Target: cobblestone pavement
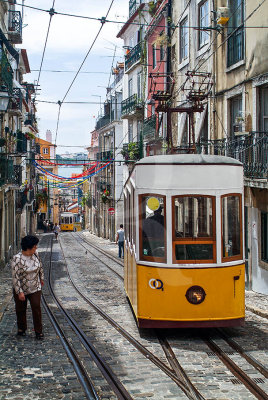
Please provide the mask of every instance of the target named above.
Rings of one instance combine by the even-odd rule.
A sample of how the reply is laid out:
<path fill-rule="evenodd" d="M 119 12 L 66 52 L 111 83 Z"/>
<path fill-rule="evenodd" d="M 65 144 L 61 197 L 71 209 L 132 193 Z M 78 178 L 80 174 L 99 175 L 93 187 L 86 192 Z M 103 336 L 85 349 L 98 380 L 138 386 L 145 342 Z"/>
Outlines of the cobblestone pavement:
<path fill-rule="evenodd" d="M 28 313 L 29 333 L 25 338 L 16 338 L 16 322 L 13 302 L 11 292 L 11 279 L 9 267 L 5 267 L 0 273 L 0 400 L 9 399 L 19 400 L 60 399 L 81 399 L 85 398 L 79 382 L 57 336 L 43 311 L 45 340 L 41 342 L 34 340 L 31 318 Z M 131 392 L 134 398 L 157 399 L 181 399 L 186 398 L 174 383 L 151 363 L 140 356 L 135 349 L 128 345 L 124 339 L 114 333 L 108 337 L 97 328 L 102 325 L 103 332 L 112 329 L 96 312 L 91 311 L 91 318 L 85 319 L 83 328 L 95 341 L 110 362 L 114 371 L 123 377 L 122 382 Z M 248 399 L 254 398 L 249 392 L 245 393 L 243 385 L 234 385 L 228 377 L 229 371 L 225 370 L 221 363 L 204 349 L 202 352 L 192 336 L 189 342 L 189 333 L 176 331 L 170 334 L 169 339 L 175 353 L 192 380 L 203 389 L 207 399 L 211 400 Z M 267 297 L 253 292 L 246 292 L 246 304 L 247 310 L 245 327 L 230 330 L 230 336 L 253 356 L 263 364 L 267 363 L 267 320 L 268 316 Z M 163 352 L 150 333 L 137 330 L 129 307 L 125 307 L 125 299 L 122 294 L 122 298 L 110 297 L 105 310 L 111 312 L 118 323 L 123 324 L 125 329 L 130 329 L 134 337 L 164 361 Z M 89 307 L 76 300 L 77 294 L 67 291 L 65 286 L 66 278 L 61 265 L 60 247 L 56 245 L 55 249 L 58 255 L 55 259 L 55 264 L 59 268 L 55 287 L 69 308 L 83 314 Z M 117 257 L 117 248 L 116 244 L 104 239 L 96 237 L 88 232 L 83 232 L 84 237 Z M 90 292 L 90 282 L 86 265 L 82 269 L 77 262 L 70 273 L 78 273 L 75 279 L 77 284 L 83 280 L 82 290 Z M 100 373 L 92 366 L 93 372 L 100 388 L 105 389 L 105 383 Z M 97 294 L 105 283 L 99 276 L 99 289 L 92 291 L 94 301 L 98 302 Z M 108 388 L 101 399 L 110 400 L 114 399 Z M 117 307 L 112 309 L 111 304 L 117 300 Z M 68 239 L 68 234 L 62 234 L 62 240 Z M 220 386 L 220 395 L 215 396 L 215 392 Z M 143 391 L 140 390 L 141 382 L 144 382 Z M 125 365 L 125 355 L 129 357 Z M 113 353 L 117 353 L 117 357 L 112 357 Z M 129 378 L 132 372 L 135 378 Z M 219 376 L 223 377 L 219 385 Z M 94 271 L 93 277 L 97 278 Z"/>

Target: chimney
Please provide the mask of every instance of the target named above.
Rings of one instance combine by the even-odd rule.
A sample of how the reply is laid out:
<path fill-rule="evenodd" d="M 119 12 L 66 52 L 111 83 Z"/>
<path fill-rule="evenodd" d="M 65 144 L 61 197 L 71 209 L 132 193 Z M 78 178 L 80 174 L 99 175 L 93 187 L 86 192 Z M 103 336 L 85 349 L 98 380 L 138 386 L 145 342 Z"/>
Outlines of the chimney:
<path fill-rule="evenodd" d="M 46 141 L 50 142 L 51 144 L 52 142 L 52 134 L 50 130 L 47 130 L 46 133 Z"/>

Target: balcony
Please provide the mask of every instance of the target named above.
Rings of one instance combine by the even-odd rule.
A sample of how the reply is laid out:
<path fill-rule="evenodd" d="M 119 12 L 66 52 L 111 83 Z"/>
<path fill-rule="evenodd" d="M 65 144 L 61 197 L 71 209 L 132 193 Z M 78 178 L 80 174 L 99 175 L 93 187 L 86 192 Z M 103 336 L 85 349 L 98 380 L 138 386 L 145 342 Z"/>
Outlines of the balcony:
<path fill-rule="evenodd" d="M 109 114 L 107 114 L 102 117 L 98 119 L 95 129 L 98 130 L 114 121 L 114 110 Z"/>
<path fill-rule="evenodd" d="M 6 184 L 11 184 L 15 185 L 20 186 L 22 182 L 22 166 L 17 165 L 13 165 L 13 160 L 9 159 L 2 155 L 0 155 L 0 186 L 2 186 Z"/>
<path fill-rule="evenodd" d="M 144 120 L 143 127 L 143 135 L 144 139 L 148 139 L 153 137 L 153 138 L 155 137 L 156 129 L 156 116 L 154 115 Z"/>
<path fill-rule="evenodd" d="M 2 47 L 0 47 L 0 85 L 5 85 L 8 90 L 9 94 L 12 94 L 13 86 L 13 72 L 12 68 L 4 51 Z"/>
<path fill-rule="evenodd" d="M 24 133 L 20 131 L 18 132 L 17 133 L 17 152 L 20 153 L 26 153 L 27 151 L 27 139 Z"/>
<path fill-rule="evenodd" d="M 9 107 L 9 112 L 12 114 L 16 115 L 20 115 L 22 111 L 22 98 L 23 100 L 22 92 L 20 88 L 13 88 L 11 101 Z"/>
<path fill-rule="evenodd" d="M 225 140 L 227 139 L 202 142 L 200 142 L 197 146 L 198 153 L 221 155 L 232 157 L 242 162 L 244 167 L 244 177 L 251 179 L 263 179 L 267 181 L 268 163 L 268 132 L 251 132 L 250 134 L 242 135 L 236 137 L 232 140 Z"/>
<path fill-rule="evenodd" d="M 138 6 L 138 1 L 134 0 L 130 0 L 129 3 L 129 18 L 134 14 Z"/>
<path fill-rule="evenodd" d="M 125 72 L 128 72 L 132 66 L 141 60 L 142 54 L 142 50 L 143 42 L 139 42 L 135 47 L 133 47 L 125 57 Z"/>
<path fill-rule="evenodd" d="M 34 126 L 35 122 L 36 124 L 36 119 L 34 114 L 32 113 L 27 113 L 26 116 L 26 118 L 24 122 L 24 125 L 29 125 Z"/>
<path fill-rule="evenodd" d="M 140 117 L 143 115 L 143 105 L 142 101 L 138 98 L 136 93 L 128 98 L 122 101 L 121 110 L 121 118 L 127 118 L 135 116 Z"/>
<path fill-rule="evenodd" d="M 9 37 L 10 40 L 12 44 L 21 44 L 22 42 L 22 20 L 20 11 L 9 11 L 8 31 Z"/>
<path fill-rule="evenodd" d="M 113 156 L 113 152 L 110 150 L 111 151 L 99 152 L 97 154 L 97 161 L 105 161 L 112 160 Z"/>

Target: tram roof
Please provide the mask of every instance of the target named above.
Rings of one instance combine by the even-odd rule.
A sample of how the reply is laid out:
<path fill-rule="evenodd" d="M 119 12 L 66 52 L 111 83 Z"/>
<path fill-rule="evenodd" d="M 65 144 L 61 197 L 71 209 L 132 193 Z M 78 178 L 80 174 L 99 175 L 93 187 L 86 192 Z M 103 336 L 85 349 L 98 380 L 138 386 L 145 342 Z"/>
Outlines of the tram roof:
<path fill-rule="evenodd" d="M 160 155 L 150 156 L 143 158 L 136 162 L 136 165 L 141 165 L 164 164 L 196 164 L 213 165 L 217 164 L 218 165 L 224 164 L 225 165 L 233 165 L 242 166 L 243 164 L 239 161 L 233 158 L 224 156 L 214 155 L 192 154 L 172 154 L 168 155 Z"/>

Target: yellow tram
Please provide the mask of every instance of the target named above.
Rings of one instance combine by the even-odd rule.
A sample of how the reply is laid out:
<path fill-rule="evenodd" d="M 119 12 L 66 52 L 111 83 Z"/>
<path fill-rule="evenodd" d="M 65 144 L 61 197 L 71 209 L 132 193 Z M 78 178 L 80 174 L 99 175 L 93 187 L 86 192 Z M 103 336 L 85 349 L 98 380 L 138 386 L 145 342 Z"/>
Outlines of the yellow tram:
<path fill-rule="evenodd" d="M 142 328 L 210 327 L 238 326 L 244 323 L 245 310 L 244 299 L 245 270 L 243 242 L 243 165 L 238 161 L 228 157 L 191 154 L 154 156 L 144 158 L 137 162 L 124 187 L 124 224 L 125 231 L 124 280 L 126 292 L 136 317 L 138 326 Z"/>
<path fill-rule="evenodd" d="M 81 231 L 81 222 L 80 222 L 77 214 L 76 213 L 68 212 L 62 212 L 60 216 L 60 227 L 61 231 Z"/>

